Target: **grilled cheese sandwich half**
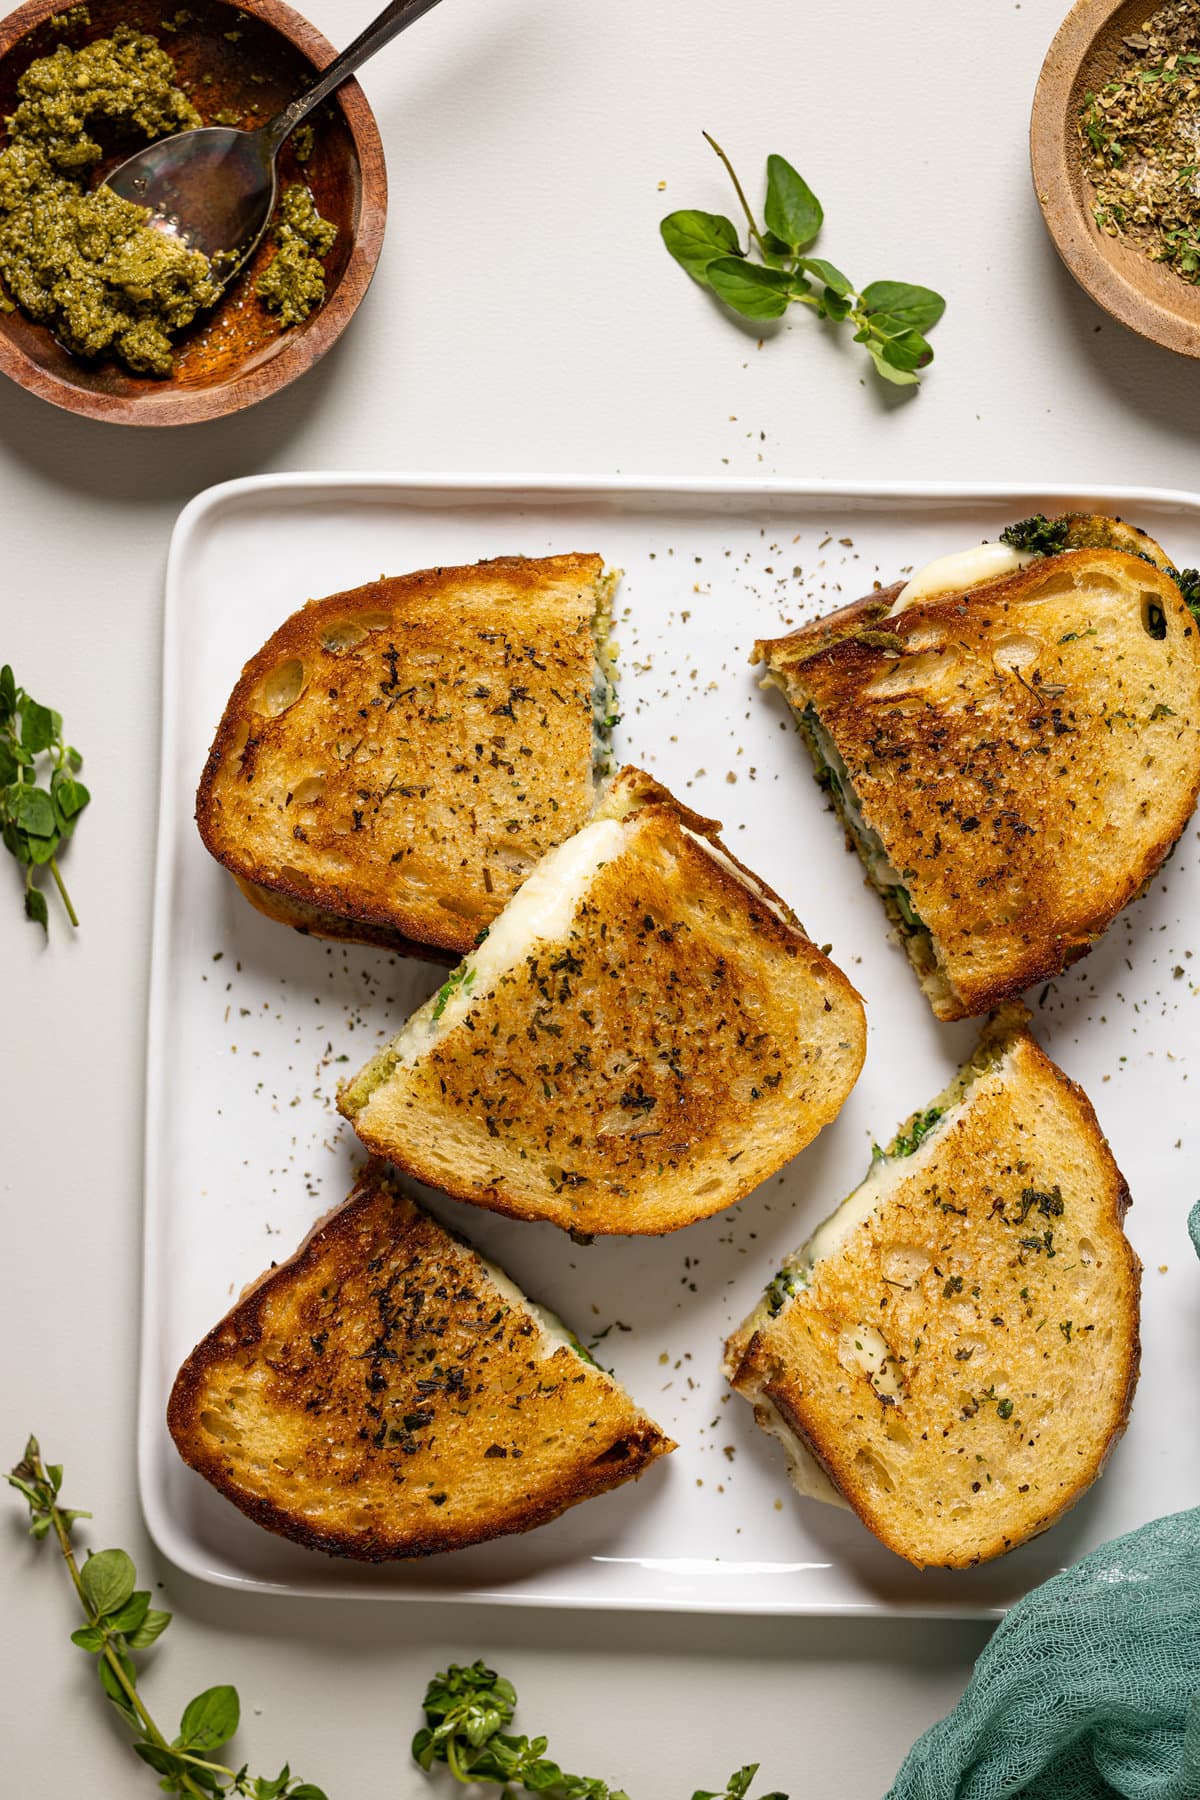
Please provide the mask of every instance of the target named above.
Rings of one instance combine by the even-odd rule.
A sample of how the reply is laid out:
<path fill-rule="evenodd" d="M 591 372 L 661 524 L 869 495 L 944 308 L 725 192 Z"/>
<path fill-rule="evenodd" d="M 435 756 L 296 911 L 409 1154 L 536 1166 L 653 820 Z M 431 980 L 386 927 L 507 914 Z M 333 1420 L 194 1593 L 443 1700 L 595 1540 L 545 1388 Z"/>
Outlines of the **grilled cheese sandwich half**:
<path fill-rule="evenodd" d="M 455 1549 L 544 1523 L 574 1504 L 624 1483 L 675 1447 L 555 1315 L 529 1301 L 507 1276 L 421 1209 L 380 1165 L 369 1165 L 345 1205 L 318 1226 L 292 1259 L 263 1276 L 189 1356 L 175 1380 L 167 1420 L 181 1457 L 257 1524 L 309 1547 L 369 1562 Z"/>
<path fill-rule="evenodd" d="M 247 665 L 226 707 L 200 783 L 195 814 L 204 843 L 258 909 L 305 932 L 366 942 L 449 962 L 469 948 L 545 852 L 580 827 L 594 808 L 598 783 L 611 773 L 611 735 L 616 716 L 612 599 L 617 578 L 596 555 L 565 555 L 536 560 L 516 557 L 386 579 L 309 604 L 285 623 Z"/>
<path fill-rule="evenodd" d="M 725 1371 L 766 1432 L 782 1440 L 799 1492 L 848 1505 L 888 1547 L 918 1566 L 964 1567 L 999 1555 L 1050 1526 L 1094 1481 L 1125 1425 L 1137 1376 L 1140 1264 L 1122 1231 L 1129 1195 L 1086 1097 L 1040 1050 L 1024 1026 L 1024 1009 L 1011 1009 L 991 1024 L 975 1056 L 930 1107 L 913 1116 L 874 1160 L 866 1180 L 782 1267 L 726 1348 Z"/>
<path fill-rule="evenodd" d="M 468 1201 L 522 1218 L 545 1219 L 580 1233 L 663 1233 L 735 1203 L 802 1148 L 840 1109 L 862 1066 L 866 1034 L 861 1000 L 842 973 L 812 944 L 784 902 L 731 856 L 710 822 L 685 809 L 651 777 L 627 768 L 616 779 L 593 819 L 538 865 L 478 946 L 435 995 L 341 1093 L 338 1103 L 366 1145 L 418 1178 Z"/>
<path fill-rule="evenodd" d="M 1154 874 L 1182 832 L 1200 791 L 1200 626 L 1200 581 L 1174 570 L 1157 544 L 1118 521 L 1075 516 L 1028 521 L 1006 534 L 1012 540 L 946 559 L 786 637 L 757 643 L 753 657 L 786 695 L 817 769 L 939 1017 L 953 1019 L 986 1012 L 1061 971 L 1085 951 Z"/>

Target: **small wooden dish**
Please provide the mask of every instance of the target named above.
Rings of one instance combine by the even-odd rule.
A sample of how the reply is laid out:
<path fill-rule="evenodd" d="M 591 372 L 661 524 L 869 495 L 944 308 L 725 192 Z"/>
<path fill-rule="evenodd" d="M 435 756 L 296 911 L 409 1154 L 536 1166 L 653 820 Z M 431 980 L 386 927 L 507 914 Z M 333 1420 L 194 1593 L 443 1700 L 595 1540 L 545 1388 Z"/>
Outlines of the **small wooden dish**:
<path fill-rule="evenodd" d="M 1085 291 L 1117 320 L 1151 340 L 1188 357 L 1200 357 L 1200 287 L 1185 282 L 1167 266 L 1150 260 L 1142 246 L 1130 240 L 1108 237 L 1097 228 L 1092 215 L 1093 193 L 1081 156 L 1077 123 L 1086 96 L 1112 78 L 1119 68 L 1121 39 L 1139 29 L 1154 9 L 1155 0 L 1078 0 L 1057 34 L 1045 60 L 1035 94 L 1031 125 L 1031 156 L 1035 188 L 1048 230 L 1064 263 Z"/>
<path fill-rule="evenodd" d="M 312 366 L 339 337 L 365 294 L 378 260 L 386 216 L 386 176 L 382 148 L 373 115 L 357 82 L 351 79 L 313 115 L 314 139 L 311 160 L 299 165 L 290 142 L 279 154 L 280 184 L 301 179 L 312 189 L 319 212 L 338 226 L 338 237 L 326 262 L 326 300 L 303 324 L 283 331 L 253 296 L 253 284 L 272 251 L 266 243 L 210 313 L 178 340 L 174 374 L 162 380 L 134 376 L 114 361 L 85 362 L 68 353 L 49 332 L 17 310 L 0 315 L 0 371 L 43 399 L 79 415 L 136 426 L 182 425 L 232 414 L 282 389 Z M 152 34 L 167 50 L 206 124 L 222 111 L 231 123 L 262 124 L 336 54 L 324 37 L 281 0 L 182 0 L 87 0 L 86 23 L 62 30 L 63 0 L 30 0 L 0 23 L 0 118 L 14 111 L 17 82 L 31 63 L 63 43 L 75 49 L 124 23 Z"/>

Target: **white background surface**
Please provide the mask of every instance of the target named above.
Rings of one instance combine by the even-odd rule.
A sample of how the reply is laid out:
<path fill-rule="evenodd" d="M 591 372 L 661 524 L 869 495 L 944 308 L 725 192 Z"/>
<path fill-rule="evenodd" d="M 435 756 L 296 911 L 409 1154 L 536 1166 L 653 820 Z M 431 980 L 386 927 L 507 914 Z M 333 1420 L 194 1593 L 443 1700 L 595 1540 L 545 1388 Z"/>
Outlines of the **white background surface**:
<path fill-rule="evenodd" d="M 306 381 L 248 415 L 183 432 L 138 434 L 69 419 L 8 386 L 0 395 L 0 650 L 35 694 L 63 709 L 96 797 L 67 866 L 83 929 L 69 942 L 57 915 L 48 951 L 22 919 L 15 876 L 0 915 L 6 1292 L 2 1312 L 3 1456 L 15 1456 L 30 1425 L 68 1469 L 67 1499 L 97 1510 L 96 1544 L 123 1542 L 166 1588 L 178 1620 L 152 1661 L 145 1690 L 165 1718 L 200 1685 L 230 1679 L 242 1688 L 245 1754 L 271 1773 L 285 1757 L 338 1800 L 411 1800 L 428 1789 L 406 1762 L 424 1677 L 448 1656 L 488 1655 L 517 1680 L 527 1730 L 550 1729 L 563 1763 L 623 1780 L 637 1800 L 675 1800 L 753 1755 L 794 1800 L 877 1800 L 912 1737 L 952 1703 L 986 1634 L 980 1626 L 600 1617 L 235 1599 L 154 1568 L 137 1516 L 133 1464 L 146 952 L 156 792 L 162 563 L 172 520 L 191 493 L 217 479 L 273 468 L 536 469 L 639 473 L 917 477 L 1199 486 L 1200 367 L 1171 358 L 1105 321 L 1060 272 L 1030 193 L 1024 136 L 1036 71 L 1059 19 L 1059 0 L 927 0 L 918 10 L 872 0 L 832 11 L 776 0 L 449 0 L 364 74 L 387 147 L 392 188 L 390 228 L 375 286 L 344 343 Z M 656 220 L 671 206 L 729 206 L 699 128 L 716 132 L 750 180 L 773 148 L 801 166 L 828 209 L 821 250 L 862 281 L 885 275 L 931 283 L 950 298 L 931 375 L 914 400 L 883 394 L 807 315 L 762 349 L 713 310 L 657 245 Z M 88 1664 L 65 1640 L 75 1621 L 61 1574 L 21 1536 L 15 1518 L 0 1532 L 7 1606 L 0 1658 L 9 1793 L 116 1800 L 153 1788 L 101 1711 Z M 340 42 L 359 28 L 368 5 L 310 0 L 313 20 Z"/>

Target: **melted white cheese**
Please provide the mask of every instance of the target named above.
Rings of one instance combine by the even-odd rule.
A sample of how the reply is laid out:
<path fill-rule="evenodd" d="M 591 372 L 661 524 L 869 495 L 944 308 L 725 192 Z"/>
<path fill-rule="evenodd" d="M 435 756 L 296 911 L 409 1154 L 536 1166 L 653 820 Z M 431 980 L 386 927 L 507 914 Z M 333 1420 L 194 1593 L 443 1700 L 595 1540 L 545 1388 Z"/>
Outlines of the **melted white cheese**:
<path fill-rule="evenodd" d="M 700 847 L 777 918 L 790 928 L 794 929 L 794 922 L 783 907 L 767 895 L 759 884 L 744 871 L 725 853 L 708 839 L 686 827 L 682 827 L 685 836 Z"/>
<path fill-rule="evenodd" d="M 796 1490 L 804 1496 L 849 1510 L 848 1503 L 832 1482 L 822 1466 L 798 1435 L 791 1429 L 773 1401 L 759 1391 L 753 1398 L 761 1428 L 779 1441 L 785 1451 L 789 1478 Z"/>
<path fill-rule="evenodd" d="M 1018 571 L 1034 558 L 1028 553 L 1016 551 L 999 542 L 985 542 L 965 550 L 941 556 L 923 567 L 910 579 L 891 607 L 888 616 L 894 616 L 919 600 L 945 593 L 961 592 Z"/>
<path fill-rule="evenodd" d="M 620 853 L 626 829 L 623 821 L 599 818 L 542 858 L 489 928 L 487 937 L 464 961 L 450 978 L 455 983 L 436 1020 L 437 994 L 415 1013 L 395 1043 L 401 1064 L 413 1064 L 436 1036 L 460 1023 L 476 1001 L 493 991 L 503 975 L 518 964 L 538 940 L 555 940 L 566 936 L 579 903 L 600 868 Z"/>
<path fill-rule="evenodd" d="M 866 1375 L 877 1394 L 894 1400 L 903 1398 L 904 1389 L 899 1370 L 890 1346 L 880 1330 L 875 1326 L 861 1322 L 843 1333 L 839 1342 L 839 1360 L 845 1368 L 853 1368 Z"/>
<path fill-rule="evenodd" d="M 480 1253 L 476 1252 L 492 1281 L 514 1309 L 533 1316 L 545 1334 L 541 1346 L 543 1358 L 553 1355 L 560 1346 L 566 1346 L 578 1355 L 579 1347 L 577 1339 L 557 1314 L 550 1309 L 530 1300 L 504 1270 Z"/>
<path fill-rule="evenodd" d="M 855 1230 L 869 1218 L 895 1181 L 899 1167 L 898 1161 L 875 1160 L 863 1181 L 815 1231 L 802 1247 L 796 1259 L 799 1266 L 811 1272 L 817 1262 L 840 1251 Z"/>

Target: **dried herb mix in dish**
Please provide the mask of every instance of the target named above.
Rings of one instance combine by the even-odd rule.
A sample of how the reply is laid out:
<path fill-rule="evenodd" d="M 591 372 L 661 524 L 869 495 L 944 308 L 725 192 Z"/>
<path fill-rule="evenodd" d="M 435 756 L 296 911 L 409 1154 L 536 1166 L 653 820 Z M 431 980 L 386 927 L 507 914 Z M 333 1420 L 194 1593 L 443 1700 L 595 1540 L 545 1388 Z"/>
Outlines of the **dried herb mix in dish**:
<path fill-rule="evenodd" d="M 1141 245 L 1151 259 L 1166 264 L 1188 283 L 1200 280 L 1200 14 L 1193 0 L 1171 0 L 1121 42 L 1122 67 L 1113 79 L 1087 96 L 1077 122 L 1086 168 L 1095 192 L 1093 215 L 1100 230 L 1110 237 L 1125 237 Z"/>
<path fill-rule="evenodd" d="M 112 355 L 137 374 L 167 378 L 173 367 L 173 339 L 221 297 L 223 282 L 207 257 L 148 223 L 149 213 L 103 186 L 89 187 L 106 150 L 95 136 L 154 139 L 204 123 L 178 82 L 174 62 L 153 37 L 123 25 L 79 50 L 62 47 L 33 63 L 18 83 L 18 106 L 7 121 L 8 142 L 0 155 L 0 306 L 19 305 L 32 319 L 49 327 L 68 350 L 84 359 Z M 284 327 L 302 321 L 326 297 L 322 258 L 332 246 L 337 228 L 320 217 L 308 188 L 296 183 L 285 191 L 275 232 L 278 249 L 262 280 L 258 296 Z"/>

